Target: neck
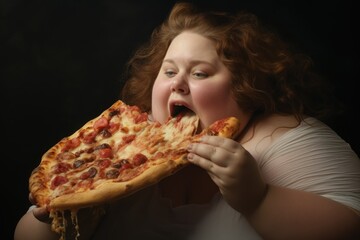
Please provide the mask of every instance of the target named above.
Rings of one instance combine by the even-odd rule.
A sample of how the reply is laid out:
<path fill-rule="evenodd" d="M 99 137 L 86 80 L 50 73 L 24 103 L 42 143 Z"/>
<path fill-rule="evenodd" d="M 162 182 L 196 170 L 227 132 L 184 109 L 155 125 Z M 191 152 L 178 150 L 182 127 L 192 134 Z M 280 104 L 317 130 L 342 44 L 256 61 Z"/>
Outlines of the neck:
<path fill-rule="evenodd" d="M 235 138 L 236 141 L 242 144 L 243 144 L 251 140 L 253 137 L 254 136 L 256 123 L 258 122 L 259 116 L 258 114 L 253 113 L 247 122 L 245 126 L 239 134 L 238 137 Z"/>

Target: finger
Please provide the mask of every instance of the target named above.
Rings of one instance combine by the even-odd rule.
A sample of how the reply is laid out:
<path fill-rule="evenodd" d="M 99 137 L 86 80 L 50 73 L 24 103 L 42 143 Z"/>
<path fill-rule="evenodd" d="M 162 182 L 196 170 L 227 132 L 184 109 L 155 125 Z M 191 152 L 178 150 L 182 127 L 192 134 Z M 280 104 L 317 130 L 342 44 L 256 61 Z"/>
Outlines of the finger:
<path fill-rule="evenodd" d="M 213 182 L 220 188 L 222 185 L 222 181 L 220 177 L 211 172 L 208 172 L 209 175 Z"/>
<path fill-rule="evenodd" d="M 188 146 L 188 150 L 190 153 L 194 153 L 196 155 L 212 162 L 222 167 L 226 167 L 228 164 L 228 162 L 231 157 L 232 153 L 223 148 L 212 145 L 211 145 L 204 143 L 193 143 Z"/>
<path fill-rule="evenodd" d="M 189 161 L 196 165 L 197 165 L 205 170 L 210 173 L 216 175 L 216 168 L 220 167 L 218 166 L 214 163 L 196 154 L 192 153 L 188 153 L 187 158 Z"/>
<path fill-rule="evenodd" d="M 33 214 L 39 221 L 49 223 L 51 222 L 51 218 L 49 217 L 49 213 L 47 209 L 44 207 L 36 207 L 32 209 Z"/>
<path fill-rule="evenodd" d="M 29 192 L 28 197 L 29 201 L 32 202 L 33 200 L 32 194 L 30 193 Z"/>
<path fill-rule="evenodd" d="M 36 203 L 34 198 L 32 194 L 30 193 L 29 192 L 28 198 L 31 203 L 35 205 Z"/>
<path fill-rule="evenodd" d="M 216 136 L 212 136 L 204 135 L 200 140 L 201 143 L 205 143 L 216 147 L 220 147 L 229 151 L 230 152 L 234 153 L 239 147 L 239 143 L 231 139 L 223 137 Z"/>

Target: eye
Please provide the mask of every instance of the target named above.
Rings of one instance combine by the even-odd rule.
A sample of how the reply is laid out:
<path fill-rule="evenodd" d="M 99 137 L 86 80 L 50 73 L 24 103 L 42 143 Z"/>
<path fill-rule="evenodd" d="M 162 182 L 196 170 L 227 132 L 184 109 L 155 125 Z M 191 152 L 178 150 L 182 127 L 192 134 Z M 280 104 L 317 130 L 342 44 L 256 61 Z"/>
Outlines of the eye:
<path fill-rule="evenodd" d="M 165 71 L 165 75 L 170 78 L 175 76 L 176 74 L 176 72 L 170 69 Z"/>
<path fill-rule="evenodd" d="M 207 76 L 209 75 L 204 72 L 196 71 L 198 72 L 194 72 L 193 74 L 194 78 L 199 79 L 203 79 L 209 77 Z"/>

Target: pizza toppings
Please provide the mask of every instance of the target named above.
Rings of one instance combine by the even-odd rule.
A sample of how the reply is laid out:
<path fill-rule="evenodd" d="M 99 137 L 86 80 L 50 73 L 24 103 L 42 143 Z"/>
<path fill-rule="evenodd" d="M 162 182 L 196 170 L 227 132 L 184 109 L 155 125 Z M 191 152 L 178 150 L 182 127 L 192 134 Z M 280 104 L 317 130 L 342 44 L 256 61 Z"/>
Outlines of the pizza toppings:
<path fill-rule="evenodd" d="M 234 118 L 228 118 L 215 123 L 201 133 L 196 135 L 199 118 L 185 106 L 172 105 L 172 114 L 177 116 L 170 119 L 164 124 L 148 121 L 148 114 L 143 112 L 136 106 L 130 106 L 118 101 L 96 118 L 88 122 L 72 135 L 64 138 L 45 153 L 42 158 L 39 167 L 34 170 L 29 179 L 29 188 L 38 205 L 47 207 L 53 212 L 52 216 L 58 220 L 62 216 L 54 213 L 69 210 L 75 211 L 82 208 L 96 206 L 131 194 L 145 187 L 158 182 L 189 164 L 186 158 L 187 152 L 186 148 L 193 141 L 205 134 L 233 137 L 239 126 L 239 121 Z M 54 220 L 56 228 L 64 230 L 60 226 L 65 226 Z"/>

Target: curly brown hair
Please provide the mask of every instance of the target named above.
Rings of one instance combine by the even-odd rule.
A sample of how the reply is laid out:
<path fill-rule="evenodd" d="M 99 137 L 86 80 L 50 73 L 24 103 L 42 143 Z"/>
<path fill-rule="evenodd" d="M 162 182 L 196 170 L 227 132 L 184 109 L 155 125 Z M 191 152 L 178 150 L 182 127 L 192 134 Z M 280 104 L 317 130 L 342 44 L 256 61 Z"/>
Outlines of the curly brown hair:
<path fill-rule="evenodd" d="M 171 42 L 176 36 L 185 31 L 191 31 L 202 35 L 214 41 L 216 45 L 217 52 L 220 58 L 232 74 L 232 80 L 233 92 L 237 102 L 243 110 L 265 115 L 270 113 L 293 114 L 300 120 L 304 114 L 321 118 L 326 112 L 325 90 L 329 89 L 322 85 L 322 79 L 312 71 L 312 61 L 308 56 L 296 53 L 276 34 L 263 26 L 255 15 L 244 11 L 232 14 L 226 12 L 200 11 L 192 4 L 184 2 L 175 4 L 165 22 L 153 31 L 149 42 L 138 50 L 130 60 L 127 66 L 128 79 L 123 87 L 121 95 L 122 99 L 129 104 L 135 104 L 145 111 L 149 111 L 151 107 L 151 89 L 161 66 L 162 61 Z"/>

